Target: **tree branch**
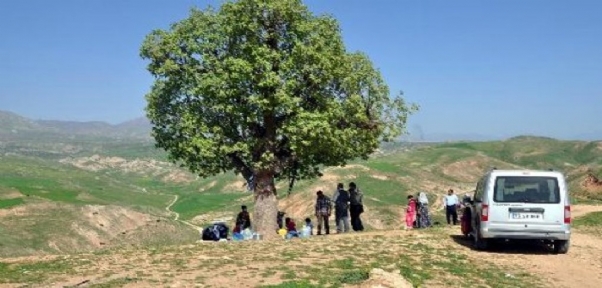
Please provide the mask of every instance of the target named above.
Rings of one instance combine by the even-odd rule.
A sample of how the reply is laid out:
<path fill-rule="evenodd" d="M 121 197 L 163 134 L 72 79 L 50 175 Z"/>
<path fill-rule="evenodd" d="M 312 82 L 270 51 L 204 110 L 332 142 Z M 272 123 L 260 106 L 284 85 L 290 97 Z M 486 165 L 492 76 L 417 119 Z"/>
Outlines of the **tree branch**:
<path fill-rule="evenodd" d="M 233 165 L 238 172 L 242 174 L 245 179 L 245 180 L 250 181 L 250 180 L 253 176 L 253 170 L 250 166 L 246 164 L 238 154 L 234 153 L 230 153 L 226 155 L 231 159 Z"/>

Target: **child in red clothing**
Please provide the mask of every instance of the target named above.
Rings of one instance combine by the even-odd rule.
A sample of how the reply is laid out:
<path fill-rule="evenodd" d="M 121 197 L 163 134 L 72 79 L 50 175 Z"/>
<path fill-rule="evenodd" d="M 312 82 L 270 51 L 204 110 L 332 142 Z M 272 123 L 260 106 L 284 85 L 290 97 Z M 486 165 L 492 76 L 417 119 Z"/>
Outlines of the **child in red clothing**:
<path fill-rule="evenodd" d="M 233 229 L 232 233 L 241 233 L 242 231 L 241 226 L 240 224 L 236 224 L 234 229 Z"/>
<path fill-rule="evenodd" d="M 416 201 L 411 194 L 407 197 L 408 199 L 408 204 L 406 210 L 405 221 L 406 219 L 406 225 L 405 229 L 407 230 L 413 228 L 414 221 L 416 220 Z"/>
<path fill-rule="evenodd" d="M 286 238 L 289 239 L 293 237 L 298 237 L 298 233 L 296 229 L 296 225 L 294 221 L 289 217 L 288 216 L 285 220 L 286 230 L 287 228 L 287 233 Z"/>
<path fill-rule="evenodd" d="M 286 226 L 287 232 L 296 232 L 296 225 L 294 221 L 289 217 L 288 216 L 285 220 L 285 224 Z"/>

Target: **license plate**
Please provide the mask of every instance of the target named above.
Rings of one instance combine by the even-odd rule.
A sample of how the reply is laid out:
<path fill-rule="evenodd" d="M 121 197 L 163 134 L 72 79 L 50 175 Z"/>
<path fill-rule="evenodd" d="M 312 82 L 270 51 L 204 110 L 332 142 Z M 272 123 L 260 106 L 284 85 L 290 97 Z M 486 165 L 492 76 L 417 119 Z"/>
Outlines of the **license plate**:
<path fill-rule="evenodd" d="M 532 219 L 534 220 L 538 220 L 542 219 L 543 215 L 542 214 L 534 213 L 510 213 L 510 217 L 511 219 L 524 220 Z"/>

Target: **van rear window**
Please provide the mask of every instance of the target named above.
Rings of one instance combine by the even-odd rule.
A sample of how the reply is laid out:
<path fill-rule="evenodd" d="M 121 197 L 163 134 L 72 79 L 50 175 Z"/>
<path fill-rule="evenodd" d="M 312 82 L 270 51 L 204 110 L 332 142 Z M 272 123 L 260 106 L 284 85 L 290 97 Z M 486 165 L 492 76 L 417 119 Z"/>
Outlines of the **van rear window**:
<path fill-rule="evenodd" d="M 553 177 L 514 176 L 499 176 L 501 177 L 496 177 L 494 191 L 494 202 L 505 202 L 538 203 L 560 203 L 560 193 L 557 178 Z"/>

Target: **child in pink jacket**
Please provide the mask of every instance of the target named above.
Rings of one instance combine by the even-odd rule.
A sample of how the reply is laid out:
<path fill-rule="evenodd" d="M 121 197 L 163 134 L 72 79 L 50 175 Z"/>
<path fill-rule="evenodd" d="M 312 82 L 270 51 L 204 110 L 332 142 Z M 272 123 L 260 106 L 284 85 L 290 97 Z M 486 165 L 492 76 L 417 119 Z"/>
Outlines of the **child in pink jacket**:
<path fill-rule="evenodd" d="M 407 230 L 413 228 L 413 225 L 416 219 L 416 210 L 417 208 L 416 201 L 411 194 L 407 197 L 408 201 L 408 204 L 406 210 L 405 221 L 406 219 L 406 225 L 405 229 Z"/>

